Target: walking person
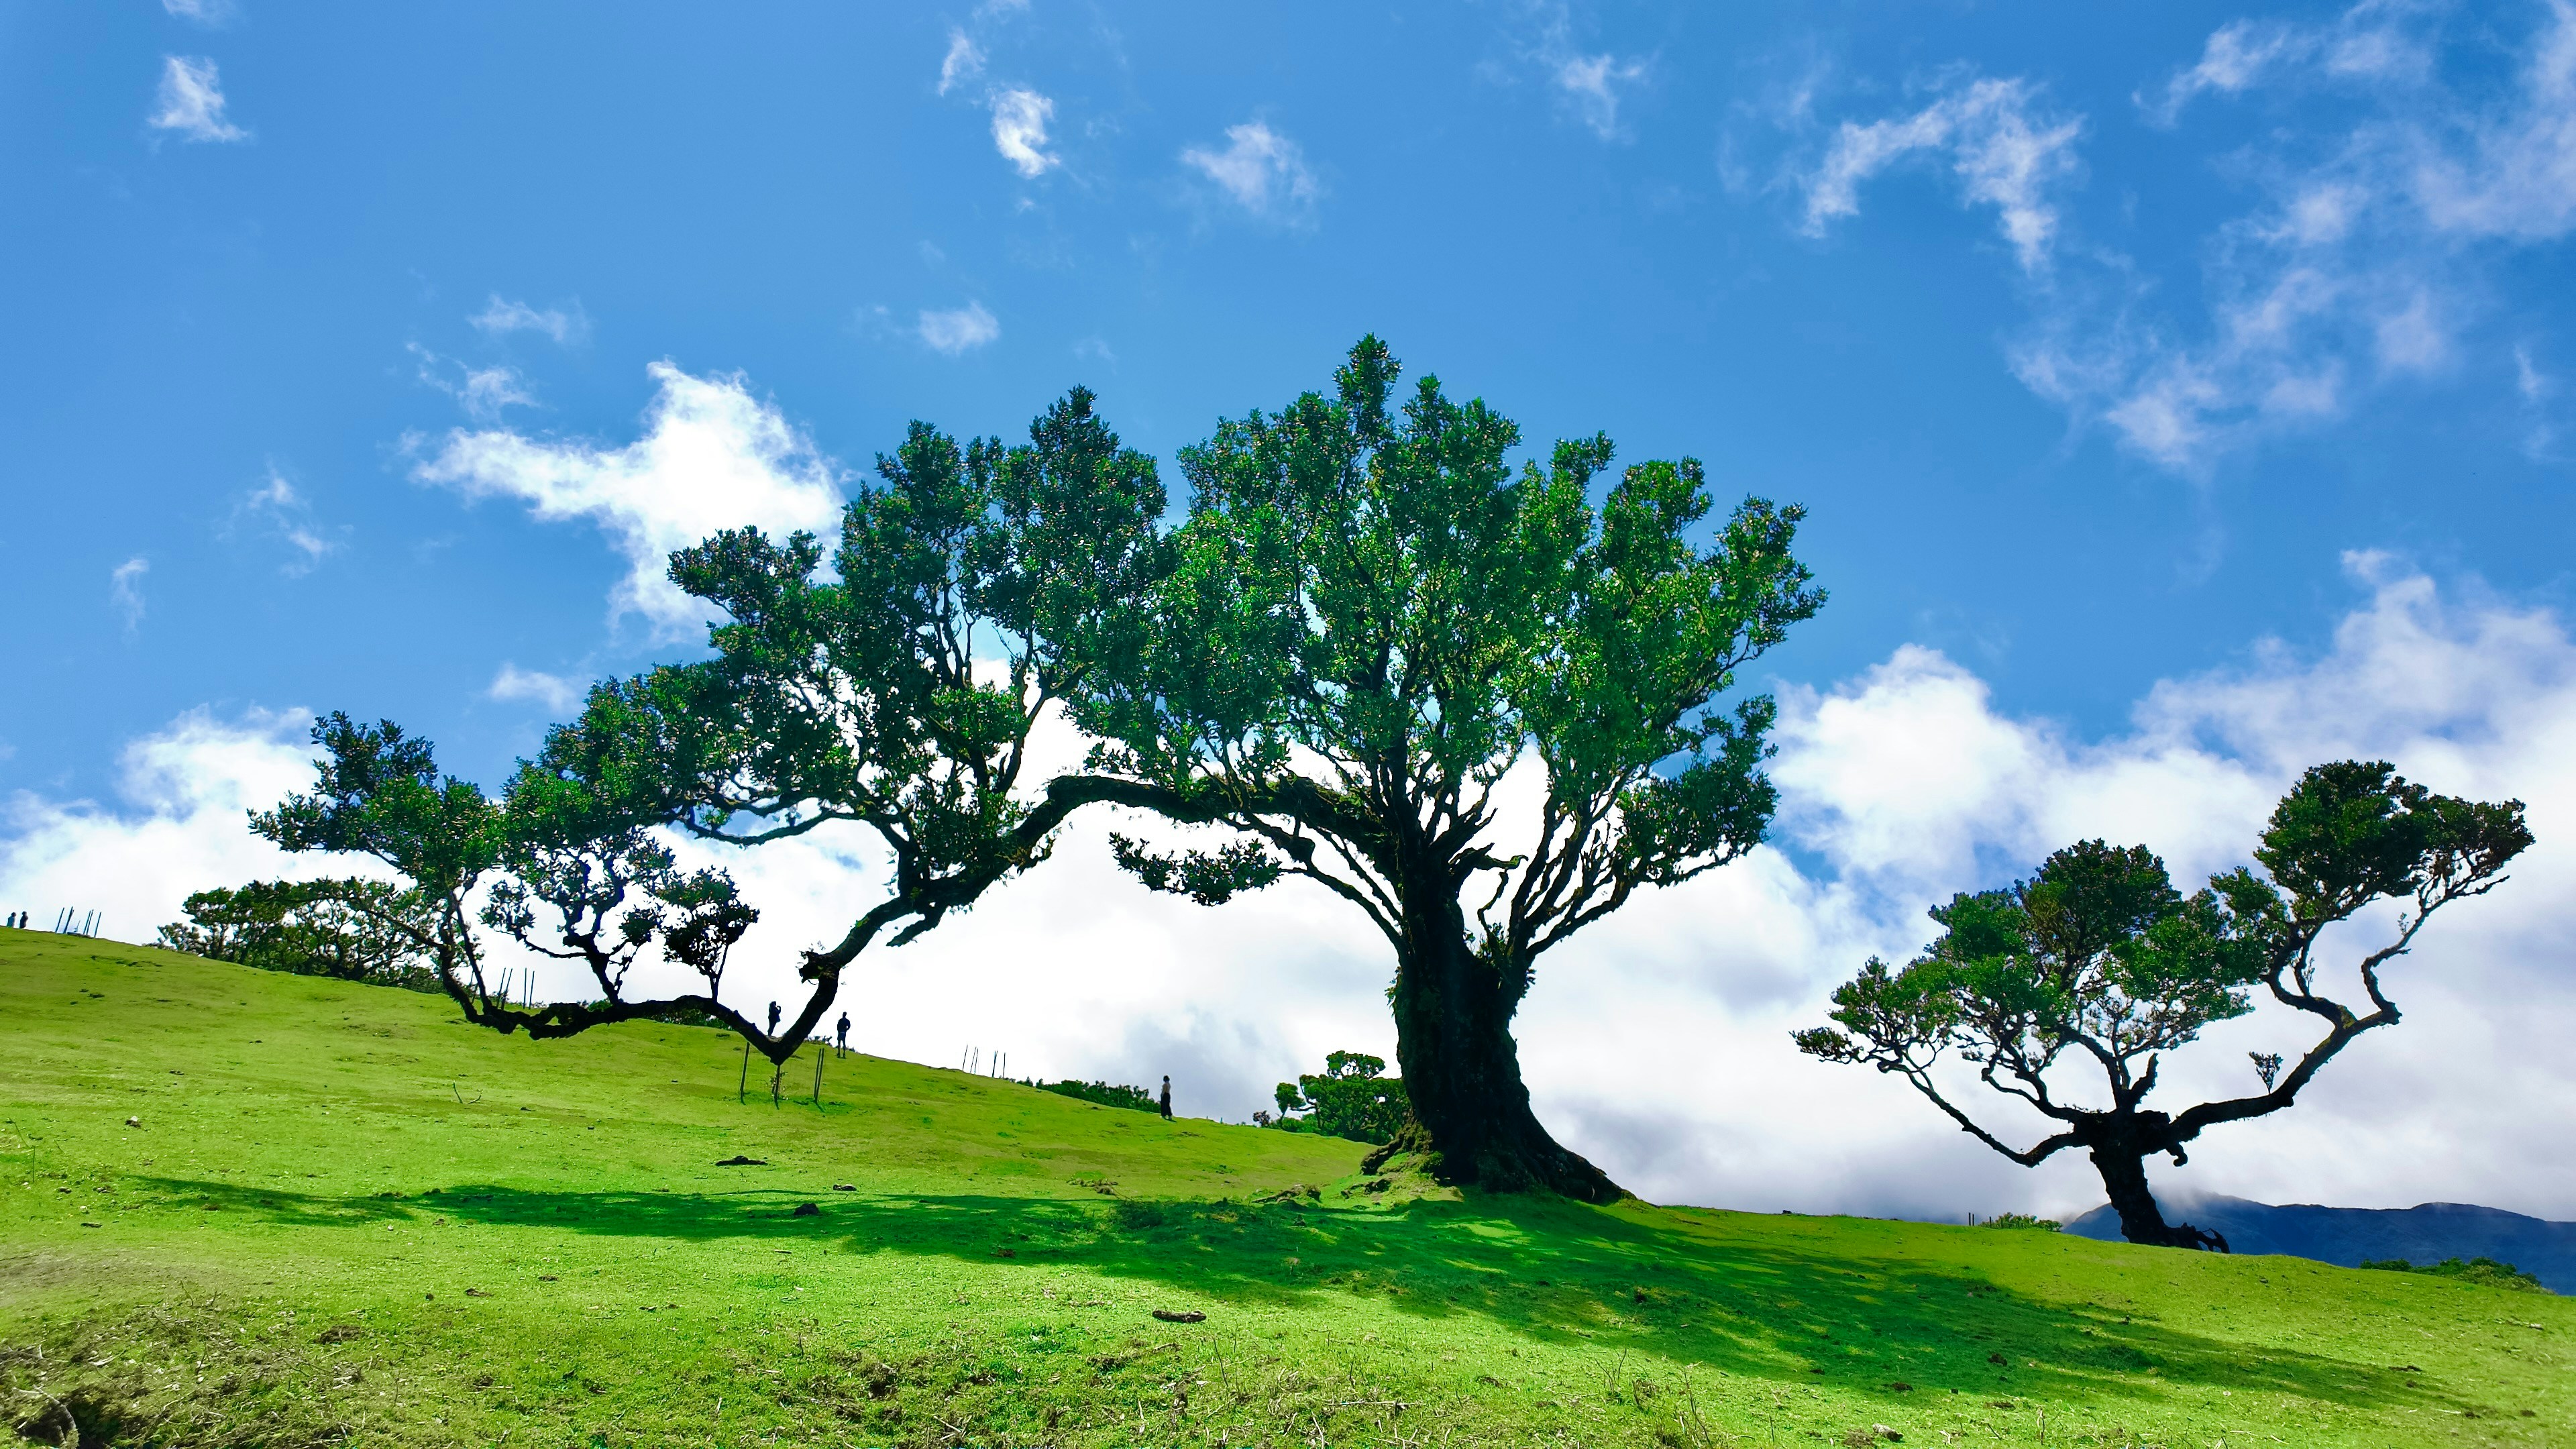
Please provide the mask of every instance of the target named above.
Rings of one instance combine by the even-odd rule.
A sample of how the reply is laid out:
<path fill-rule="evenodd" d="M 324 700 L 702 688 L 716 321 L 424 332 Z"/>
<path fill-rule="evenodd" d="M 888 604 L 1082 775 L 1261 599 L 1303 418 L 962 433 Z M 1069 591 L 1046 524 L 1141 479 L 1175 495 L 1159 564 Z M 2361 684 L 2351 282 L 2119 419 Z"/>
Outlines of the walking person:
<path fill-rule="evenodd" d="M 847 1038 L 850 1027 L 850 1018 L 845 1010 L 838 1019 L 837 1028 L 837 1048 L 844 1057 L 848 1054 Z"/>
<path fill-rule="evenodd" d="M 1163 1076 L 1159 1101 L 1159 1111 L 1162 1119 L 1169 1120 L 1173 1117 L 1172 1106 L 1171 1079 L 1167 1074 Z"/>

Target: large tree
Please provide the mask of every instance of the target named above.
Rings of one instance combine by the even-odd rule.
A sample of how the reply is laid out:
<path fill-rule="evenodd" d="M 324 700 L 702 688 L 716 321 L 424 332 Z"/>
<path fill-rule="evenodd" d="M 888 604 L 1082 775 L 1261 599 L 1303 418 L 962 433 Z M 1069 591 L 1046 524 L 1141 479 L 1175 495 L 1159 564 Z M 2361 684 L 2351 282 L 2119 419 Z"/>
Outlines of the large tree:
<path fill-rule="evenodd" d="M 1542 956 L 1649 887 L 1675 884 L 1737 858 L 1763 837 L 1776 797 L 1761 768 L 1774 704 L 1760 695 L 1721 707 L 1740 669 L 1824 601 L 1790 550 L 1802 510 L 1750 497 L 1703 536 L 1713 505 L 1696 460 L 1637 463 L 1593 497 L 1613 452 L 1605 435 L 1558 443 L 1546 463 L 1511 464 L 1520 430 L 1481 401 L 1455 402 L 1428 376 L 1399 399 L 1397 361 L 1373 336 L 1353 347 L 1331 390 L 1230 422 L 1179 458 L 1194 493 L 1141 650 L 1090 676 L 1074 697 L 1076 719 L 1099 738 L 1097 796 L 1232 832 L 1220 849 L 1163 854 L 1119 836 L 1119 857 L 1148 884 L 1213 903 L 1288 875 L 1318 882 L 1368 918 L 1391 949 L 1397 1051 L 1413 1117 L 1375 1161 L 1409 1150 L 1446 1178 L 1607 1200 L 1620 1191 L 1600 1170 L 1555 1142 L 1531 1111 L 1510 1027 Z"/>
<path fill-rule="evenodd" d="M 1796 1033 L 1799 1049 L 1828 1061 L 1867 1064 L 1901 1076 L 1976 1139 L 2025 1167 L 2075 1147 L 2089 1153 L 2129 1242 L 2178 1247 L 2225 1246 L 2210 1233 L 2165 1221 L 2148 1186 L 2144 1160 L 2160 1153 L 2184 1164 L 2187 1145 L 2209 1127 L 2283 1111 L 2326 1063 L 2362 1034 L 2397 1023 L 2401 1014 L 2382 989 L 2381 970 L 2409 949 L 2434 911 L 2500 885 L 2504 866 L 2532 842 L 2518 801 L 2484 804 L 2435 794 L 2398 776 L 2389 764 L 2346 761 L 2311 767 L 2275 809 L 2253 856 L 2263 870 L 2233 869 L 2186 898 L 2151 850 L 2089 841 L 2055 852 L 2031 878 L 2007 889 L 1960 895 L 1930 914 L 1944 930 L 1922 955 L 1898 971 L 1875 959 L 1834 993 L 1833 1026 Z M 2253 1054 L 2261 1092 L 2198 1104 L 2174 1114 L 2147 1106 L 2165 1054 L 2192 1043 L 2208 1026 L 2253 1012 L 2255 990 L 2323 1025 L 2323 1032 L 2285 1073 L 2281 1054 Z M 1976 1068 L 1977 1080 L 2047 1119 L 2056 1129 L 2028 1148 L 2013 1148 L 1952 1099 L 1934 1072 L 1952 1054 Z M 2325 942 L 2331 930 L 2384 899 L 2407 903 L 2384 939 L 2355 954 L 2349 976 L 2369 1005 L 2365 1012 L 2327 995 Z M 2099 1079 L 2089 1101 L 2068 1098 L 2075 1076 Z"/>
<path fill-rule="evenodd" d="M 318 788 L 254 819 L 255 828 L 290 849 L 362 852 L 391 865 L 432 908 L 405 926 L 471 1021 L 546 1038 L 677 1010 L 704 1013 L 780 1063 L 816 1030 L 836 999 L 844 971 L 874 942 L 907 942 L 1045 854 L 1054 829 L 1089 796 L 1027 779 L 1032 729 L 1107 658 L 1137 652 L 1145 591 L 1162 570 L 1164 494 L 1152 459 L 1123 448 L 1078 389 L 1033 422 L 1026 444 L 956 440 L 920 423 L 847 507 L 828 576 L 820 543 L 801 533 L 779 542 L 750 529 L 726 532 L 673 556 L 671 578 L 717 611 L 708 658 L 598 685 L 577 720 L 554 729 L 497 800 L 438 771 L 427 742 L 336 714 L 317 725 Z M 732 951 L 758 916 L 726 870 L 680 868 L 672 835 L 747 849 L 837 823 L 870 832 L 892 864 L 886 892 L 833 941 L 796 953 L 805 998 L 778 1024 L 723 989 Z M 582 966 L 596 995 L 522 1007 L 499 992 L 473 925 L 478 920 L 538 951 Z"/>

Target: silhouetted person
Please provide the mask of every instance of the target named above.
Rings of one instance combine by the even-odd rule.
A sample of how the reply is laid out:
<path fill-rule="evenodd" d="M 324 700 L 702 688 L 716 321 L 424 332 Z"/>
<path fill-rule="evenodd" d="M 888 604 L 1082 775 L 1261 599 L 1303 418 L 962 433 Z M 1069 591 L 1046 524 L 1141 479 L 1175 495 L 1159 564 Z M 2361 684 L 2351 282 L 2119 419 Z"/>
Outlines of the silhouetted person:
<path fill-rule="evenodd" d="M 1159 1103 L 1160 1116 L 1167 1121 L 1173 1117 L 1170 1077 L 1163 1075 Z"/>
<path fill-rule="evenodd" d="M 778 1029 L 781 1017 L 781 1008 L 777 1002 L 773 1001 L 768 1005 L 767 1017 L 769 1033 L 774 1037 Z"/>
<path fill-rule="evenodd" d="M 847 1055 L 847 1038 L 850 1027 L 850 1020 L 846 1010 L 839 1018 L 837 1025 L 837 1047 L 843 1055 Z"/>

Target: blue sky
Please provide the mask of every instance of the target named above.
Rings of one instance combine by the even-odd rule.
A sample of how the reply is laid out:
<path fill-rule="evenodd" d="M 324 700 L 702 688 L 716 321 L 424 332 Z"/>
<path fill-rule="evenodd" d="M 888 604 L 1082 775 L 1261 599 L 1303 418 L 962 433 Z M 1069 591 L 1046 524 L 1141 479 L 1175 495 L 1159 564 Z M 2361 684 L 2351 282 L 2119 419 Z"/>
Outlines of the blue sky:
<path fill-rule="evenodd" d="M 1315 386 L 1362 331 L 1519 419 L 1531 443 L 1606 429 L 1628 459 L 1695 453 L 1720 489 L 1802 501 L 1828 610 L 1762 665 L 1829 734 L 1830 706 L 1948 679 L 1990 724 L 2054 743 L 2074 769 L 2165 728 L 2268 781 L 2280 766 L 2215 716 L 2156 703 L 2274 679 L 2311 715 L 2338 659 L 2387 697 L 2438 689 L 2353 633 L 2411 607 L 2436 661 L 2564 608 L 2576 452 L 2576 13 L 2561 3 L 1781 6 L 1467 4 L 1378 14 L 1294 7 L 320 5 L 271 0 L 0 5 L 0 412 L 0 793 L 15 799 L 21 883 L 47 820 L 155 818 L 170 802 L 137 785 L 138 742 L 291 738 L 293 709 L 390 716 L 437 739 L 453 769 L 496 780 L 583 682 L 686 651 L 689 622 L 634 579 L 657 545 L 706 525 L 818 517 L 910 419 L 1009 435 L 1069 384 L 1088 383 L 1131 442 L 1167 457 L 1217 420 Z M 1820 891 L 1867 873 L 1822 827 L 1783 840 Z M 2507 729 L 2473 703 L 2384 737 L 2437 749 Z M 1905 943 L 1930 876 L 1863 913 Z M 1988 874 L 2038 840 L 2003 831 L 1963 857 Z M 2510 655 L 2535 690 L 2563 668 L 2542 648 Z"/>

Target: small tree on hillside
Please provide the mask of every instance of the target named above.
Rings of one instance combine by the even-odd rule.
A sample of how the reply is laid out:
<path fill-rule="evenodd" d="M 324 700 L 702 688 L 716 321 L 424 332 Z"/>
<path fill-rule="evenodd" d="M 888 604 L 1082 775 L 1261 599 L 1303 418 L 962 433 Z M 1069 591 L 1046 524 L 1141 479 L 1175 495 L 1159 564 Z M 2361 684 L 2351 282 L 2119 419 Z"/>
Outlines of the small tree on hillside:
<path fill-rule="evenodd" d="M 1385 1060 L 1361 1053 L 1338 1051 L 1329 1053 L 1322 1074 L 1301 1075 L 1295 1083 L 1278 1083 L 1274 1097 L 1280 1114 L 1277 1125 L 1290 1130 L 1309 1130 L 1373 1144 L 1389 1143 L 1410 1117 L 1410 1104 L 1401 1080 L 1384 1077 Z"/>
<path fill-rule="evenodd" d="M 238 888 L 217 888 L 194 893 L 183 904 L 186 919 L 162 926 L 159 939 L 169 949 L 269 970 L 436 990 L 435 979 L 414 939 L 434 922 L 432 903 L 387 882 L 348 878 L 301 882 L 250 882 Z"/>
<path fill-rule="evenodd" d="M 1510 1027 L 1543 955 L 1648 887 L 1673 885 L 1737 858 L 1761 839 L 1776 802 L 1762 765 L 1775 707 L 1760 695 L 1720 708 L 1740 669 L 1823 603 L 1791 549 L 1802 510 L 1749 498 L 1698 542 L 1713 505 L 1697 461 L 1638 463 L 1593 498 L 1613 450 L 1603 435 L 1557 444 L 1548 465 L 1510 465 L 1519 429 L 1480 401 L 1455 402 L 1429 377 L 1399 399 L 1396 361 L 1373 336 L 1354 346 L 1329 395 L 1305 393 L 1275 417 L 1254 412 L 1180 455 L 1195 492 L 1143 651 L 1085 681 L 1075 718 L 1103 741 L 1096 767 L 1134 788 L 1103 797 L 1235 832 L 1225 849 L 1165 856 L 1113 837 L 1122 862 L 1149 885 L 1213 903 L 1289 874 L 1315 880 L 1365 914 L 1391 947 L 1398 1056 L 1413 1115 L 1384 1153 L 1415 1150 L 1441 1176 L 1501 1188 L 1535 1185 L 1598 1201 L 1619 1195 L 1604 1173 L 1554 1141 L 1531 1112 Z M 1527 809 L 1507 811 L 1506 775 L 1533 766 Z"/>
<path fill-rule="evenodd" d="M 555 1038 L 614 1022 L 702 1011 L 781 1064 L 818 1028 L 849 965 L 872 943 L 904 944 L 1045 854 L 1055 827 L 1091 795 L 1025 778 L 1031 729 L 1109 655 L 1135 649 L 1136 608 L 1162 557 L 1153 527 L 1165 504 L 1152 459 L 1121 448 L 1078 389 L 1034 422 L 1027 445 L 956 441 L 921 423 L 848 507 L 828 578 L 818 542 L 801 533 L 777 543 L 751 529 L 721 534 L 673 556 L 671 579 L 722 613 L 709 635 L 714 657 L 596 686 L 577 721 L 555 728 L 497 801 L 437 771 L 427 742 L 335 715 L 317 725 L 319 786 L 253 821 L 286 849 L 365 852 L 395 868 L 435 907 L 413 934 L 470 1021 Z M 744 848 L 800 836 L 830 821 L 864 826 L 893 862 L 888 892 L 838 939 L 797 953 L 806 998 L 777 1028 L 724 995 L 727 964 L 757 914 L 724 870 L 681 871 L 663 831 Z M 471 927 L 475 921 L 586 970 L 597 998 L 521 1008 L 496 994 Z"/>
<path fill-rule="evenodd" d="M 1945 929 L 1924 954 L 1898 971 L 1875 959 L 1833 995 L 1832 1026 L 1796 1033 L 1799 1049 L 1827 1061 L 1865 1063 L 1902 1076 L 1970 1134 L 2025 1167 L 2072 1147 L 2088 1151 L 2130 1242 L 2179 1247 L 2224 1246 L 2213 1234 L 2165 1222 L 2147 1184 L 2143 1160 L 2160 1152 L 2184 1164 L 2187 1144 L 2210 1126 L 2279 1112 L 2351 1040 L 2401 1019 L 2381 987 L 2381 968 L 2408 950 L 2433 911 L 2500 885 L 2502 868 L 2532 842 L 2518 801 L 2487 805 L 2434 794 L 2397 776 L 2389 764 L 2343 762 L 2312 767 L 2275 809 L 2254 855 L 2266 874 L 2239 867 L 2185 898 L 2150 850 L 2088 841 L 2054 853 L 2033 878 L 2006 890 L 1960 895 L 1930 914 Z M 2285 1073 L 2277 1056 L 2254 1060 L 2264 1091 L 2169 1113 L 2143 1105 L 2155 1087 L 2162 1054 L 2189 1044 L 2210 1024 L 2248 1014 L 2258 985 L 2277 1002 L 2319 1019 L 2326 1031 Z M 1951 1100 L 1933 1078 L 1934 1068 L 1951 1053 L 1977 1068 L 1979 1080 L 2057 1123 L 2058 1130 L 2027 1149 L 2014 1149 Z M 2388 940 L 2355 959 L 2353 974 L 2371 1009 L 2359 1013 L 2324 993 L 2320 942 L 2327 930 L 2384 898 L 2410 901 Z M 2099 1075 L 2104 1096 L 2085 1106 L 2060 1098 L 2068 1074 Z"/>

